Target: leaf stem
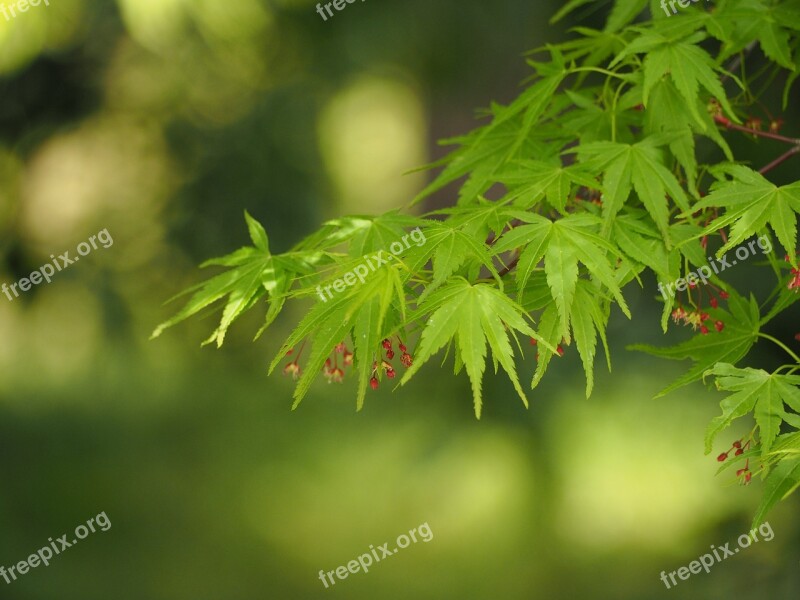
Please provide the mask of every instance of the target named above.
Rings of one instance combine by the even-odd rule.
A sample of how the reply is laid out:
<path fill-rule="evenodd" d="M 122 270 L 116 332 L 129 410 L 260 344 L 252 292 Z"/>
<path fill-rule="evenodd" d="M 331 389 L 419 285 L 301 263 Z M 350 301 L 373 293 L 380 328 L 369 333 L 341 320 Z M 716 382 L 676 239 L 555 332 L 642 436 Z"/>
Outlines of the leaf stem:
<path fill-rule="evenodd" d="M 724 83 L 731 77 L 730 73 L 739 68 L 745 58 L 753 51 L 756 46 L 757 42 L 754 40 L 747 45 L 743 50 L 736 55 L 725 69 L 727 71 L 720 80 Z"/>
<path fill-rule="evenodd" d="M 771 341 L 780 347 L 786 352 L 800 365 L 800 358 L 795 353 L 779 340 L 771 335 L 760 332 L 756 335 L 758 336 Z"/>
<path fill-rule="evenodd" d="M 607 75 L 607 76 L 614 77 L 621 79 L 624 81 L 630 81 L 630 76 L 621 75 L 617 73 L 604 69 L 596 67 L 576 67 L 571 69 L 570 68 L 570 73 L 581 72 L 595 72 Z"/>

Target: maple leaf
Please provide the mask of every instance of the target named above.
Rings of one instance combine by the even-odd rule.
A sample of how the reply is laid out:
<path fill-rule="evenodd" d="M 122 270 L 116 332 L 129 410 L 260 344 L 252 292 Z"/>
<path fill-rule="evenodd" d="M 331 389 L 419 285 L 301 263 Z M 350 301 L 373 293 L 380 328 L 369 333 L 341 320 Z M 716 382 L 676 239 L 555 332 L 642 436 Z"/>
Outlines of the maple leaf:
<path fill-rule="evenodd" d="M 753 527 L 756 527 L 762 523 L 764 518 L 775 504 L 789 495 L 800 485 L 800 457 L 792 457 L 780 461 L 769 473 L 765 480 L 762 500 L 753 518 Z"/>
<path fill-rule="evenodd" d="M 308 236 L 292 247 L 293 252 L 330 250 L 346 243 L 350 243 L 348 257 L 357 258 L 369 253 L 387 249 L 391 243 L 397 240 L 405 233 L 404 228 L 420 226 L 424 225 L 424 221 L 413 216 L 400 214 L 396 209 L 380 216 L 352 215 L 326 221 L 319 230 Z"/>
<path fill-rule="evenodd" d="M 624 43 L 616 33 L 605 31 L 600 31 L 586 27 L 576 27 L 572 30 L 583 36 L 563 43 L 559 47 L 564 53 L 564 61 L 569 63 L 583 57 L 582 64 L 586 66 L 599 65 L 615 53 L 623 49 Z M 558 20 L 554 17 L 551 22 Z"/>
<path fill-rule="evenodd" d="M 423 246 L 412 248 L 406 260 L 409 272 L 413 272 L 420 268 L 432 258 L 433 278 L 419 297 L 417 301 L 421 301 L 445 282 L 447 278 L 456 273 L 469 258 L 476 260 L 493 275 L 501 289 L 503 284 L 492 261 L 491 254 L 482 240 L 478 240 L 472 235 L 452 225 L 448 222 L 441 223 L 430 221 L 426 231 L 426 242 Z"/>
<path fill-rule="evenodd" d="M 686 109 L 686 102 L 670 79 L 663 78 L 652 87 L 645 116 L 645 130 L 647 134 L 673 134 L 669 143 L 670 150 L 685 171 L 689 186 L 693 194 L 697 195 L 696 181 L 697 173 L 697 161 L 695 155 L 695 134 L 705 135 L 714 141 L 723 151 L 729 160 L 733 160 L 733 156 L 728 145 L 713 122 L 712 117 L 703 108 L 699 99 L 695 101 L 698 106 L 696 111 L 706 126 L 699 127 L 696 121 Z"/>
<path fill-rule="evenodd" d="M 642 101 L 634 98 L 635 102 L 630 107 L 628 102 L 621 102 L 609 106 L 601 95 L 591 96 L 571 90 L 565 90 L 565 94 L 572 102 L 571 110 L 563 115 L 558 125 L 573 138 L 577 137 L 582 144 L 591 142 L 607 140 L 616 134 L 615 141 L 629 143 L 634 139 L 630 127 L 641 127 L 641 115 L 631 109 Z"/>
<path fill-rule="evenodd" d="M 772 183 L 757 172 L 740 165 L 720 165 L 712 171 L 719 177 L 726 174 L 731 176 L 732 180 L 723 179 L 713 184 L 711 193 L 693 207 L 692 212 L 709 208 L 724 208 L 725 212 L 710 223 L 700 236 L 707 235 L 725 227 L 730 227 L 728 240 L 717 252 L 718 257 L 763 229 L 767 224 L 771 226 L 790 258 L 792 265 L 796 266 L 797 222 L 796 213 L 800 213 L 800 182 L 780 187 Z"/>
<path fill-rule="evenodd" d="M 529 222 L 514 228 L 502 236 L 494 248 L 495 253 L 502 253 L 509 250 L 522 247 L 516 269 L 517 286 L 522 295 L 529 278 L 543 258 L 544 270 L 560 320 L 560 333 L 567 342 L 570 338 L 569 321 L 579 275 L 579 263 L 583 264 L 591 275 L 609 290 L 626 316 L 631 316 L 616 278 L 613 259 L 619 258 L 620 254 L 614 247 L 597 234 L 601 220 L 590 215 L 569 215 L 554 222 L 538 214 L 519 215 Z"/>
<path fill-rule="evenodd" d="M 428 215 L 448 215 L 447 223 L 451 228 L 456 228 L 465 234 L 475 238 L 484 238 L 490 233 L 496 238 L 504 231 L 509 222 L 515 218 L 518 212 L 508 205 L 512 199 L 507 197 L 499 201 L 489 201 L 479 196 L 476 203 L 468 206 L 452 207 L 433 211 Z"/>
<path fill-rule="evenodd" d="M 471 383 L 476 417 L 480 419 L 482 407 L 482 381 L 487 353 L 487 342 L 494 358 L 503 368 L 526 407 L 528 402 L 517 377 L 513 351 L 508 337 L 516 331 L 537 339 L 541 339 L 524 318 L 524 313 L 519 305 L 490 285 L 478 283 L 474 285 L 461 278 L 454 278 L 451 282 L 428 298 L 419 308 L 417 313 L 430 314 L 422 333 L 413 364 L 402 377 L 401 384 L 405 384 L 432 355 L 454 340 L 458 359 L 463 362 Z"/>
<path fill-rule="evenodd" d="M 545 197 L 549 205 L 563 214 L 574 184 L 591 189 L 599 189 L 599 185 L 583 165 L 562 166 L 561 161 L 555 157 L 551 162 L 536 160 L 520 160 L 508 165 L 497 179 L 509 188 L 506 198 L 514 201 L 514 205 L 523 209 L 529 209 Z"/>
<path fill-rule="evenodd" d="M 736 419 L 753 412 L 759 432 L 762 458 L 769 453 L 786 417 L 784 403 L 800 414 L 800 376 L 772 374 L 761 369 L 745 368 L 736 368 L 732 364 L 720 362 L 703 375 L 716 375 L 716 387 L 721 390 L 735 392 L 721 401 L 722 414 L 711 421 L 707 429 L 705 440 L 705 453 L 710 453 L 716 436 L 730 425 Z"/>
<path fill-rule="evenodd" d="M 267 236 L 263 227 L 245 211 L 245 218 L 253 246 L 244 247 L 226 256 L 209 260 L 201 264 L 201 268 L 212 266 L 232 267 L 231 269 L 186 290 L 173 299 L 194 292 L 184 306 L 175 316 L 159 325 L 151 335 L 151 339 L 158 337 L 166 329 L 185 320 L 227 296 L 219 325 L 209 338 L 203 342 L 204 345 L 216 341 L 218 347 L 222 345 L 228 328 L 239 317 L 254 306 L 258 300 L 266 296 L 272 301 L 267 314 L 265 327 L 271 323 L 280 311 L 293 278 L 313 272 L 312 264 L 320 258 L 317 254 L 292 253 L 275 256 L 270 253 Z"/>
<path fill-rule="evenodd" d="M 791 30 L 800 30 L 800 10 L 787 5 L 769 5 L 759 0 L 737 0 L 739 1 L 726 4 L 719 12 L 716 18 L 727 25 L 725 34 L 720 35 L 716 29 L 709 28 L 709 31 L 724 43 L 719 57 L 722 61 L 745 48 L 752 40 L 757 39 L 764 54 L 773 61 L 787 69 L 794 71 L 796 69 L 792 57 L 790 43 Z"/>
<path fill-rule="evenodd" d="M 724 89 L 716 72 L 720 69 L 709 54 L 697 45 L 707 37 L 703 32 L 696 32 L 688 37 L 678 40 L 670 38 L 656 30 L 640 30 L 643 34 L 632 42 L 612 61 L 611 66 L 634 54 L 646 53 L 643 64 L 644 75 L 643 90 L 643 104 L 647 107 L 651 91 L 664 76 L 668 75 L 686 102 L 686 107 L 701 130 L 708 129 L 708 121 L 701 116 L 698 101 L 700 97 L 700 87 L 704 88 L 709 94 L 719 102 L 732 119 L 737 119 L 728 101 Z"/>
<path fill-rule="evenodd" d="M 606 299 L 587 280 L 580 280 L 575 293 L 570 320 L 574 338 L 583 366 L 586 379 L 586 387 L 585 391 L 587 399 L 591 394 L 594 381 L 594 361 L 596 353 L 597 339 L 599 335 L 604 347 L 608 363 L 608 369 L 611 370 L 610 359 L 606 336 L 606 330 L 609 316 Z"/>
<path fill-rule="evenodd" d="M 355 343 L 354 365 L 359 377 L 357 408 L 362 408 L 367 384 L 371 375 L 375 354 L 379 350 L 380 342 L 394 323 L 405 321 L 406 302 L 398 265 L 394 263 L 378 269 L 360 285 L 349 289 L 324 302 L 319 302 L 312 307 L 283 344 L 270 365 L 269 371 L 272 372 L 288 351 L 304 340 L 311 341 L 311 351 L 295 390 L 293 409 L 297 407 L 309 390 L 333 348 L 350 335 Z"/>
<path fill-rule="evenodd" d="M 670 142 L 670 136 L 654 135 L 634 144 L 625 144 L 614 142 L 597 142 L 581 145 L 576 150 L 582 162 L 587 162 L 587 167 L 603 173 L 603 235 L 610 231 L 615 217 L 627 201 L 632 189 L 636 191 L 640 201 L 661 233 L 667 248 L 671 247 L 669 228 L 669 204 L 667 200 L 668 194 L 681 209 L 688 210 L 688 198 L 675 177 L 663 164 L 663 156 L 658 147 Z"/>

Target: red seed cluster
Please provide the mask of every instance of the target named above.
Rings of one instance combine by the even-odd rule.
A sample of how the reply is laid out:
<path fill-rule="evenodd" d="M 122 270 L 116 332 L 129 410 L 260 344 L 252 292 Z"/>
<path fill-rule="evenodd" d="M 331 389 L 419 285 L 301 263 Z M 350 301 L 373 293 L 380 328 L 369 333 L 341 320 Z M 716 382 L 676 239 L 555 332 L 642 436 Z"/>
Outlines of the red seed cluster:
<path fill-rule="evenodd" d="M 284 375 L 291 375 L 294 381 L 298 379 L 301 373 L 301 369 L 296 360 L 285 365 L 283 372 Z"/>
<path fill-rule="evenodd" d="M 735 456 L 740 456 L 750 447 L 752 439 L 743 444 L 741 440 L 737 440 L 732 443 L 731 448 L 717 457 L 717 461 L 722 462 L 726 461 L 731 453 Z M 743 468 L 736 471 L 736 475 L 742 485 L 748 485 L 750 482 L 752 477 L 752 473 L 749 468 L 749 459 L 747 459 Z"/>
<path fill-rule="evenodd" d="M 560 356 L 564 356 L 565 351 L 562 345 L 566 343 L 562 338 L 562 343 L 556 346 L 556 353 Z M 537 341 L 534 337 L 530 337 L 530 341 L 531 345 L 537 345 Z M 539 359 L 539 353 L 538 350 L 534 358 L 538 361 Z"/>
<path fill-rule="evenodd" d="M 792 267 L 790 271 L 792 277 L 787 286 L 789 290 L 794 290 L 796 294 L 800 288 L 800 268 Z M 790 258 L 788 254 L 784 256 L 786 262 L 790 262 Z"/>
<path fill-rule="evenodd" d="M 749 470 L 749 466 L 746 464 L 745 468 L 737 470 L 736 474 L 739 479 L 740 477 L 740 483 L 744 485 L 748 485 L 750 483 L 752 475 L 751 471 Z"/>
<path fill-rule="evenodd" d="M 301 348 L 297 356 L 290 362 L 285 365 L 283 371 L 284 376 L 289 375 L 296 381 L 300 376 L 302 372 L 299 364 L 299 360 L 305 347 L 305 342 L 301 347 Z M 286 352 L 286 357 L 293 355 L 294 351 L 293 347 Z"/>
<path fill-rule="evenodd" d="M 372 375 L 370 382 L 371 389 L 376 390 L 379 386 L 379 376 L 381 372 L 388 378 L 393 380 L 396 376 L 396 371 L 393 365 L 390 361 L 394 358 L 395 354 L 392 343 L 390 339 L 383 339 L 381 344 L 386 356 L 385 360 L 381 360 L 379 365 L 377 360 L 373 362 Z M 405 368 L 409 368 L 413 363 L 413 357 L 408 353 L 407 348 L 400 338 L 397 336 L 398 344 L 398 348 L 401 353 L 400 362 Z"/>
<path fill-rule="evenodd" d="M 347 369 L 353 365 L 354 356 L 344 340 L 336 345 L 322 367 L 322 374 L 329 383 L 340 383 L 344 381 Z M 383 339 L 381 344 L 386 356 L 386 360 L 373 361 L 372 376 L 369 381 L 371 389 L 378 389 L 381 372 L 388 378 L 393 380 L 396 376 L 396 371 L 390 361 L 394 358 L 395 354 L 392 343 L 389 339 Z M 305 347 L 305 341 L 294 359 L 285 365 L 283 371 L 284 375 L 291 375 L 294 380 L 298 379 L 302 372 L 299 362 Z M 398 347 L 401 353 L 400 363 L 406 368 L 410 367 L 413 363 L 413 358 L 400 338 L 398 336 Z M 294 355 L 294 347 L 286 352 L 286 357 Z"/>
<path fill-rule="evenodd" d="M 776 119 L 770 121 L 769 131 L 772 133 L 778 133 L 783 125 L 785 121 L 781 118 Z"/>
<path fill-rule="evenodd" d="M 705 335 L 711 334 L 710 320 L 711 316 L 708 311 L 719 308 L 721 300 L 727 300 L 730 294 L 709 283 L 705 286 L 691 286 L 688 290 L 688 307 L 684 307 L 683 301 L 678 297 L 678 307 L 672 311 L 671 316 L 674 323 L 689 326 L 694 330 L 699 330 L 700 334 Z M 713 328 L 718 332 L 722 332 L 726 326 L 722 320 L 716 319 L 713 324 Z M 702 307 L 707 295 L 708 308 Z"/>

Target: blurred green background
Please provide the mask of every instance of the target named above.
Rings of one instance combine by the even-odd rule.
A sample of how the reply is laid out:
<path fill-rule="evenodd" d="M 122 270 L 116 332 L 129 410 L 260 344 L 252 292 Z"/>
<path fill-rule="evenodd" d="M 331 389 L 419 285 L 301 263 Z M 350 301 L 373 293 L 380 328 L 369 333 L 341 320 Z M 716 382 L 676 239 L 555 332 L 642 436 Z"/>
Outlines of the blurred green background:
<path fill-rule="evenodd" d="M 658 577 L 745 533 L 762 489 L 713 476 L 718 463 L 703 454 L 702 435 L 722 396 L 697 384 L 659 400 L 651 398 L 685 367 L 625 351 L 628 342 L 661 342 L 654 282 L 627 292 L 635 322 L 615 314 L 611 324 L 612 375 L 598 362 L 596 393 L 587 401 L 575 350 L 554 365 L 526 411 L 504 379 L 486 376 L 484 418 L 474 420 L 467 380 L 429 366 L 405 389 L 373 392 L 361 414 L 355 412 L 353 381 L 340 386 L 319 383 L 296 411 L 290 412 L 292 381 L 266 374 L 266 366 L 304 307 L 292 306 L 264 339 L 250 343 L 262 317 L 253 313 L 233 328 L 222 350 L 198 347 L 214 326 L 214 315 L 190 321 L 149 342 L 151 329 L 178 308 L 163 301 L 203 277 L 194 265 L 245 244 L 244 208 L 265 224 L 274 251 L 282 251 L 327 218 L 353 212 L 376 213 L 405 204 L 430 176 L 401 174 L 444 153 L 435 140 L 463 133 L 475 125 L 475 108 L 513 99 L 528 72 L 521 54 L 543 43 L 563 40 L 570 25 L 601 26 L 609 5 L 594 2 L 574 22 L 547 25 L 559 2 L 378 0 L 354 3 L 325 23 L 308 0 L 54 0 L 0 23 L 0 281 L 11 283 L 106 227 L 114 241 L 11 303 L 0 295 L 0 564 L 9 567 L 104 510 L 111 526 L 8 585 L 0 579 L 0 599 L 162 600 L 285 598 L 489 599 L 798 598 L 800 556 L 798 498 L 782 503 L 768 519 L 776 536 L 666 591 Z M 318 570 L 329 571 L 427 521 L 434 536 L 325 590 Z M 780 146 L 736 140 L 735 147 L 763 164 L 778 154 Z M 744 264 L 732 277 L 743 288 L 761 295 L 757 266 Z M 784 337 L 796 330 L 796 312 L 771 331 Z M 755 362 L 772 365 L 779 357 L 761 343 Z M 435 196 L 430 207 L 451 202 L 452 187 Z M 520 368 L 529 381 L 535 362 L 531 354 Z M 774 173 L 788 180 L 797 163 Z M 784 117 L 796 135 L 797 113 Z"/>

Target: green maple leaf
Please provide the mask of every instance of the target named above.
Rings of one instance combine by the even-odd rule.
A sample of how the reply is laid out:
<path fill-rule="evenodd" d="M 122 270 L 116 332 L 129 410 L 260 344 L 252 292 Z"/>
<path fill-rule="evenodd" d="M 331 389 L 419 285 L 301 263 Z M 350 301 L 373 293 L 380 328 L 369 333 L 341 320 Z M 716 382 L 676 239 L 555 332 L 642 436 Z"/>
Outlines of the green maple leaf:
<path fill-rule="evenodd" d="M 349 256 L 356 259 L 362 259 L 363 256 L 383 250 L 388 253 L 391 244 L 399 241 L 407 232 L 407 228 L 422 227 L 427 226 L 425 221 L 413 216 L 400 214 L 396 209 L 388 213 L 375 217 L 364 217 L 369 222 L 354 232 L 348 251 Z"/>
<path fill-rule="evenodd" d="M 651 91 L 667 74 L 686 102 L 686 106 L 701 131 L 708 128 L 707 120 L 702 117 L 699 109 L 700 91 L 701 86 L 720 103 L 730 117 L 736 119 L 718 75 L 719 68 L 709 54 L 697 44 L 706 38 L 705 33 L 697 32 L 684 39 L 675 40 L 657 31 L 639 30 L 643 33 L 630 44 L 612 61 L 611 66 L 636 53 L 646 53 L 643 64 L 644 75 L 643 90 L 643 103 L 647 108 Z"/>
<path fill-rule="evenodd" d="M 592 189 L 599 189 L 599 184 L 581 164 L 564 167 L 559 159 L 555 158 L 550 162 L 535 160 L 520 160 L 508 165 L 497 179 L 509 188 L 506 198 L 513 200 L 515 206 L 527 210 L 545 198 L 551 207 L 563 214 L 573 186 L 577 185 Z"/>
<path fill-rule="evenodd" d="M 714 418 L 708 426 L 705 439 L 705 450 L 707 455 L 711 451 L 715 437 L 736 419 L 753 412 L 759 431 L 762 457 L 766 457 L 779 433 L 781 424 L 785 419 L 784 402 L 794 410 L 800 409 L 800 390 L 796 386 L 800 385 L 800 376 L 772 374 L 760 369 L 747 368 L 739 369 L 728 363 L 720 362 L 703 375 L 711 374 L 716 376 L 716 385 L 719 390 L 735 392 L 721 401 L 722 415 Z"/>
<path fill-rule="evenodd" d="M 387 327 L 387 317 L 398 314 L 400 323 L 405 322 L 405 296 L 398 271 L 394 268 L 386 268 L 379 276 L 369 281 L 358 292 L 350 302 L 360 307 L 355 314 L 352 338 L 354 342 L 354 367 L 359 376 L 356 402 L 358 411 L 362 409 L 368 383 L 373 374 L 373 363 L 381 359 L 379 352 L 380 344 L 385 334 L 392 327 Z M 389 310 L 393 307 L 394 311 Z"/>
<path fill-rule="evenodd" d="M 745 357 L 757 339 L 759 328 L 759 310 L 757 302 L 752 296 L 749 302 L 732 292 L 728 301 L 730 313 L 721 309 L 711 309 L 712 318 L 719 318 L 725 322 L 725 330 L 707 335 L 695 335 L 689 340 L 675 346 L 662 348 L 648 345 L 631 345 L 628 349 L 641 351 L 656 356 L 673 360 L 683 360 L 690 359 L 695 362 L 689 371 L 658 393 L 657 398 L 694 381 L 701 379 L 704 373 L 720 361 L 734 364 Z"/>
<path fill-rule="evenodd" d="M 596 354 L 596 343 L 598 334 L 603 344 L 609 370 L 611 369 L 610 356 L 606 335 L 610 302 L 589 280 L 579 279 L 576 285 L 570 321 L 574 338 L 584 369 L 586 380 L 586 393 L 588 397 L 593 387 L 593 365 Z M 561 342 L 563 337 L 558 309 L 553 303 L 548 303 L 540 316 L 538 335 L 547 343 L 537 345 L 538 355 L 537 365 L 531 384 L 533 389 L 540 383 L 552 359 L 556 354 L 556 348 Z"/>
<path fill-rule="evenodd" d="M 791 30 L 800 30 L 800 10 L 783 4 L 769 5 L 759 0 L 740 0 L 726 4 L 717 17 L 727 23 L 727 27 L 729 39 L 720 39 L 724 42 L 720 56 L 721 61 L 742 50 L 752 40 L 757 39 L 765 55 L 773 61 L 785 68 L 794 71 L 796 67 L 792 59 L 790 44 Z M 718 37 L 712 28 L 708 30 Z"/>
<path fill-rule="evenodd" d="M 485 238 L 491 232 L 496 238 L 500 235 L 511 220 L 515 218 L 516 211 L 508 205 L 511 199 L 505 198 L 499 201 L 489 201 L 479 196 L 476 203 L 469 206 L 452 207 L 433 211 L 428 215 L 448 215 L 447 223 L 451 228 L 456 228 L 465 234 L 478 239 Z"/>
<path fill-rule="evenodd" d="M 663 240 L 656 228 L 647 220 L 644 212 L 640 210 L 632 210 L 628 209 L 617 217 L 614 223 L 613 238 L 623 253 L 635 264 L 643 265 L 651 269 L 660 282 L 672 282 L 679 278 L 682 253 L 677 249 L 667 250 Z M 670 313 L 674 304 L 674 296 L 667 295 L 664 303 L 661 322 L 662 330 L 666 332 Z M 673 238 L 680 235 L 681 230 L 674 224 L 671 228 Z M 680 249 L 689 249 L 688 245 Z"/>
<path fill-rule="evenodd" d="M 663 165 L 663 157 L 659 147 L 671 141 L 669 136 L 650 136 L 635 144 L 624 144 L 612 142 L 597 142 L 581 145 L 577 149 L 580 158 L 590 167 L 603 172 L 603 235 L 610 231 L 615 217 L 625 204 L 632 189 L 636 191 L 639 199 L 660 231 L 667 247 L 671 247 L 669 228 L 669 206 L 667 195 L 681 208 L 688 211 L 688 200 L 676 177 Z"/>
<path fill-rule="evenodd" d="M 711 193 L 693 207 L 692 212 L 709 208 L 724 208 L 725 212 L 713 221 L 709 225 L 700 235 L 707 235 L 724 227 L 730 227 L 728 242 L 716 253 L 720 256 L 749 237 L 760 232 L 767 224 L 771 226 L 790 258 L 793 266 L 796 266 L 797 222 L 796 213 L 800 213 L 800 182 L 780 187 L 772 183 L 757 172 L 741 165 L 729 165 L 716 168 L 713 172 L 718 175 L 727 174 L 732 176 L 733 180 L 723 180 L 714 184 Z"/>
<path fill-rule="evenodd" d="M 790 495 L 800 484 L 800 456 L 780 461 L 770 472 L 764 483 L 764 495 L 753 519 L 753 527 L 756 527 L 762 523 L 764 518 L 776 503 Z"/>
<path fill-rule="evenodd" d="M 566 341 L 570 341 L 569 321 L 579 274 L 579 263 L 583 264 L 591 275 L 609 290 L 626 316 L 631 317 L 615 275 L 614 260 L 621 256 L 617 249 L 597 234 L 601 221 L 590 215 L 569 215 L 556 221 L 535 214 L 521 215 L 530 223 L 516 227 L 501 237 L 494 249 L 497 254 L 523 246 L 516 269 L 517 288 L 523 293 L 529 278 L 536 269 L 539 262 L 544 258 L 544 270 L 560 320 L 560 332 Z"/>
<path fill-rule="evenodd" d="M 518 96 L 507 108 L 502 116 L 497 120 L 501 122 L 514 116 L 518 113 L 522 113 L 522 122 L 514 142 L 505 159 L 510 159 L 521 146 L 545 112 L 567 74 L 567 70 L 561 50 L 552 46 L 546 46 L 551 55 L 551 61 L 547 63 L 540 63 L 529 60 L 528 64 L 536 69 L 541 78 Z"/>
<path fill-rule="evenodd" d="M 488 270 L 495 278 L 502 290 L 502 282 L 495 268 L 490 254 L 484 242 L 461 230 L 452 226 L 447 222 L 441 223 L 431 222 L 426 231 L 426 242 L 422 247 L 412 248 L 406 261 L 410 274 L 425 265 L 432 256 L 433 278 L 417 301 L 421 301 L 440 286 L 464 264 L 470 258 Z"/>
<path fill-rule="evenodd" d="M 390 264 L 378 269 L 360 285 L 349 289 L 313 306 L 284 343 L 269 367 L 270 374 L 284 358 L 287 352 L 305 340 L 311 344 L 311 352 L 295 389 L 293 409 L 297 407 L 307 393 L 333 349 L 350 335 L 355 344 L 354 361 L 355 370 L 359 375 L 357 409 L 361 409 L 367 384 L 370 378 L 376 354 L 380 352 L 380 341 L 390 329 L 387 324 L 389 313 L 397 313 L 401 322 L 405 320 L 405 299 L 398 265 Z"/>
<path fill-rule="evenodd" d="M 650 268 L 661 281 L 673 281 L 679 277 L 679 261 L 673 259 L 675 252 L 668 251 L 659 233 L 646 218 L 642 211 L 631 211 L 619 215 L 614 223 L 613 238 L 623 253 L 629 258 Z"/>
<path fill-rule="evenodd" d="M 419 308 L 417 314 L 430 314 L 422 333 L 413 364 L 402 377 L 401 384 L 405 384 L 430 357 L 451 342 L 455 342 L 457 359 L 462 362 L 471 382 L 476 417 L 480 418 L 482 406 L 482 381 L 487 353 L 487 341 L 493 357 L 503 368 L 526 407 L 528 403 L 517 376 L 509 334 L 516 339 L 514 331 L 539 339 L 538 335 L 526 321 L 522 308 L 498 290 L 487 284 L 471 284 L 462 278 L 455 278 L 444 287 L 430 296 Z"/>
<path fill-rule="evenodd" d="M 572 29 L 582 37 L 562 43 L 559 48 L 564 52 L 564 61 L 569 63 L 582 57 L 583 66 L 595 66 L 604 62 L 611 56 L 620 51 L 624 46 L 623 40 L 615 33 L 600 31 L 586 27 L 576 27 Z M 584 72 L 578 81 L 582 81 L 586 74 Z M 555 22 L 555 18 L 551 22 Z"/>
<path fill-rule="evenodd" d="M 349 242 L 349 256 L 354 259 L 368 253 L 380 250 L 388 250 L 389 245 L 400 238 L 403 234 L 405 228 L 425 225 L 424 221 L 415 217 L 401 214 L 396 209 L 380 216 L 362 215 L 352 215 L 326 221 L 321 228 L 295 245 L 292 251 L 318 251 L 329 250 Z"/>
<path fill-rule="evenodd" d="M 586 397 L 589 397 L 593 388 L 594 378 L 594 358 L 595 360 L 598 333 L 602 341 L 608 362 L 609 372 L 611 368 L 610 358 L 605 331 L 607 327 L 608 313 L 605 307 L 605 300 L 591 284 L 585 280 L 580 280 L 575 292 L 570 321 L 577 348 L 581 358 L 586 378 Z"/>
<path fill-rule="evenodd" d="M 657 82 L 652 88 L 647 109 L 645 113 L 645 130 L 647 134 L 674 133 L 668 147 L 684 170 L 692 193 L 696 195 L 697 161 L 695 155 L 695 134 L 703 134 L 713 140 L 723 151 L 729 160 L 733 160 L 733 156 L 727 143 L 721 135 L 708 112 L 704 110 L 699 100 L 696 100 L 697 112 L 705 123 L 705 127 L 700 128 L 690 113 L 686 109 L 686 102 L 670 79 L 664 78 Z"/>
<path fill-rule="evenodd" d="M 507 161 L 507 157 L 518 136 L 519 124 L 513 119 L 497 124 L 490 124 L 476 129 L 465 136 L 443 140 L 443 144 L 461 146 L 442 159 L 423 168 L 428 169 L 439 167 L 444 167 L 434 180 L 415 197 L 411 204 L 417 204 L 430 195 L 455 181 L 468 176 L 459 193 L 458 205 L 470 204 L 474 199 L 487 190 L 495 183 L 497 173 Z M 534 155 L 538 156 L 554 154 L 547 145 L 529 138 L 520 149 L 520 154 L 527 156 Z"/>
<path fill-rule="evenodd" d="M 275 256 L 270 253 L 267 234 L 261 225 L 245 211 L 245 217 L 253 246 L 244 247 L 226 256 L 208 260 L 199 266 L 223 266 L 231 269 L 186 290 L 177 297 L 194 292 L 182 309 L 170 319 L 162 323 L 152 332 L 151 339 L 156 338 L 166 329 L 189 318 L 227 296 L 219 326 L 203 344 L 207 344 L 216 341 L 218 347 L 223 344 L 226 331 L 235 320 L 254 306 L 260 298 L 267 296 L 271 302 L 266 321 L 265 327 L 274 320 L 282 307 L 293 277 L 299 274 L 305 275 L 313 271 L 311 264 L 317 261 L 319 257 L 313 254 L 295 253 Z"/>

